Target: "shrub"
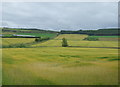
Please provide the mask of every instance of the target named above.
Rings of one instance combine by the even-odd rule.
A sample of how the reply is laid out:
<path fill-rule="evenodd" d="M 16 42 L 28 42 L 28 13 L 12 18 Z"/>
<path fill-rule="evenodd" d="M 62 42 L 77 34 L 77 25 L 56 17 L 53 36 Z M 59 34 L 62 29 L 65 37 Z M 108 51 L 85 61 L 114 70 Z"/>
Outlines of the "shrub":
<path fill-rule="evenodd" d="M 35 41 L 35 42 L 39 42 L 51 39 L 48 37 L 43 37 L 45 38 L 38 37 L 40 38 L 36 38 Z"/>
<path fill-rule="evenodd" d="M 96 37 L 87 37 L 82 40 L 94 41 L 98 41 L 99 39 Z"/>
<path fill-rule="evenodd" d="M 35 42 L 39 42 L 41 39 L 41 37 L 38 38 L 37 39 L 36 37 Z"/>
<path fill-rule="evenodd" d="M 62 41 L 62 47 L 67 47 L 68 46 L 67 39 L 63 38 Z"/>

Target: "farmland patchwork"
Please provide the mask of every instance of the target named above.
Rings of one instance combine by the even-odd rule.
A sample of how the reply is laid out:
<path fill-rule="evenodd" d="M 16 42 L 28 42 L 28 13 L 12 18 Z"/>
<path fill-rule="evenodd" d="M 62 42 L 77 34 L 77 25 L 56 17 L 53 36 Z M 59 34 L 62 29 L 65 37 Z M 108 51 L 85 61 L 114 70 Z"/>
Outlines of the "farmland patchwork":
<path fill-rule="evenodd" d="M 118 60 L 119 62 L 118 55 L 118 48 L 117 50 L 118 45 L 118 41 L 84 41 L 83 39 L 89 36 L 85 35 L 71 34 L 62 34 L 55 38 L 44 42 L 40 42 L 32 44 L 30 44 L 28 48 L 2 48 L 3 56 L 2 62 L 3 66 L 3 80 L 2 84 L 5 85 L 117 85 L 118 83 Z M 29 43 L 34 42 L 35 38 L 3 38 L 2 37 L 3 41 L 2 45 L 17 44 L 22 43 L 26 44 Z M 66 38 L 68 41 L 69 47 L 61 47 L 62 38 Z M 107 47 L 109 48 L 97 48 L 99 47 Z M 109 47 L 116 47 L 115 49 Z M 91 47 L 97 47 L 95 48 L 89 48 Z"/>

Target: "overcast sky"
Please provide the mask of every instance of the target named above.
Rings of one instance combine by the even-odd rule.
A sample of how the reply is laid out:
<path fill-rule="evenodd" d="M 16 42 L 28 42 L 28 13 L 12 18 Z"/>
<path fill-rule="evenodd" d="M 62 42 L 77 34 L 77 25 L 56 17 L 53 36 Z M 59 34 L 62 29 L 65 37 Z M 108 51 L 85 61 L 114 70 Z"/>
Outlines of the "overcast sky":
<path fill-rule="evenodd" d="M 25 2 L 4 2 L 2 5 L 2 25 L 8 27 L 19 27 L 35 28 L 59 30 L 70 30 L 89 29 L 93 29 L 106 28 L 117 27 L 118 25 L 117 21 L 118 21 L 118 10 L 117 2 L 77 2 L 54 2 L 56 3 L 50 2 Z"/>

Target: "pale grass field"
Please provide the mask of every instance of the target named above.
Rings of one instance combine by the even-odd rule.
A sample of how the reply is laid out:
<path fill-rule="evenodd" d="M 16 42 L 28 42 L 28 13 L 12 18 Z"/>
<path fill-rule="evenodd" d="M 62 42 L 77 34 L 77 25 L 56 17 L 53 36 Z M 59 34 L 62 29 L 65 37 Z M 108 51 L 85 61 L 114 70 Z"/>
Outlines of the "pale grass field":
<path fill-rule="evenodd" d="M 89 35 L 79 34 L 62 34 L 60 35 L 54 39 L 59 39 L 66 38 L 68 40 L 81 40 L 88 36 Z"/>
<path fill-rule="evenodd" d="M 2 38 L 2 45 L 9 45 L 16 44 L 29 43 L 33 42 L 35 39 L 36 38 Z"/>
<path fill-rule="evenodd" d="M 54 47 L 46 47 L 44 48 L 6 48 L 2 49 L 3 51 L 3 85 L 117 85 L 118 83 L 118 60 L 110 61 L 110 59 L 117 59 L 118 57 L 118 51 L 117 49 L 99 48 L 74 48 Z"/>

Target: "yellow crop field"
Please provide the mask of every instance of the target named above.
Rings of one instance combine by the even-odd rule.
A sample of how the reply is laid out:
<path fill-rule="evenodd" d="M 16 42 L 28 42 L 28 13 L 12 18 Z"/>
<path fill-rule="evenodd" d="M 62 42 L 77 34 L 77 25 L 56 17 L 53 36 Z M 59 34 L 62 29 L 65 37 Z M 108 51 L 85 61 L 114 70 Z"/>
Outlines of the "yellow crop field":
<path fill-rule="evenodd" d="M 118 47 L 118 41 L 87 41 L 83 40 L 86 36 L 87 38 L 87 35 L 83 35 L 73 34 L 63 34 L 61 35 L 60 35 L 54 39 L 41 43 L 36 44 L 32 45 L 33 47 L 38 46 L 61 46 L 62 40 L 62 38 L 66 38 L 68 41 L 69 46 L 78 46 L 93 47 Z"/>
<path fill-rule="evenodd" d="M 60 35 L 54 39 L 59 39 L 57 40 L 64 38 L 66 38 L 68 40 L 81 40 L 88 36 L 89 35 L 77 34 L 64 34 Z"/>

